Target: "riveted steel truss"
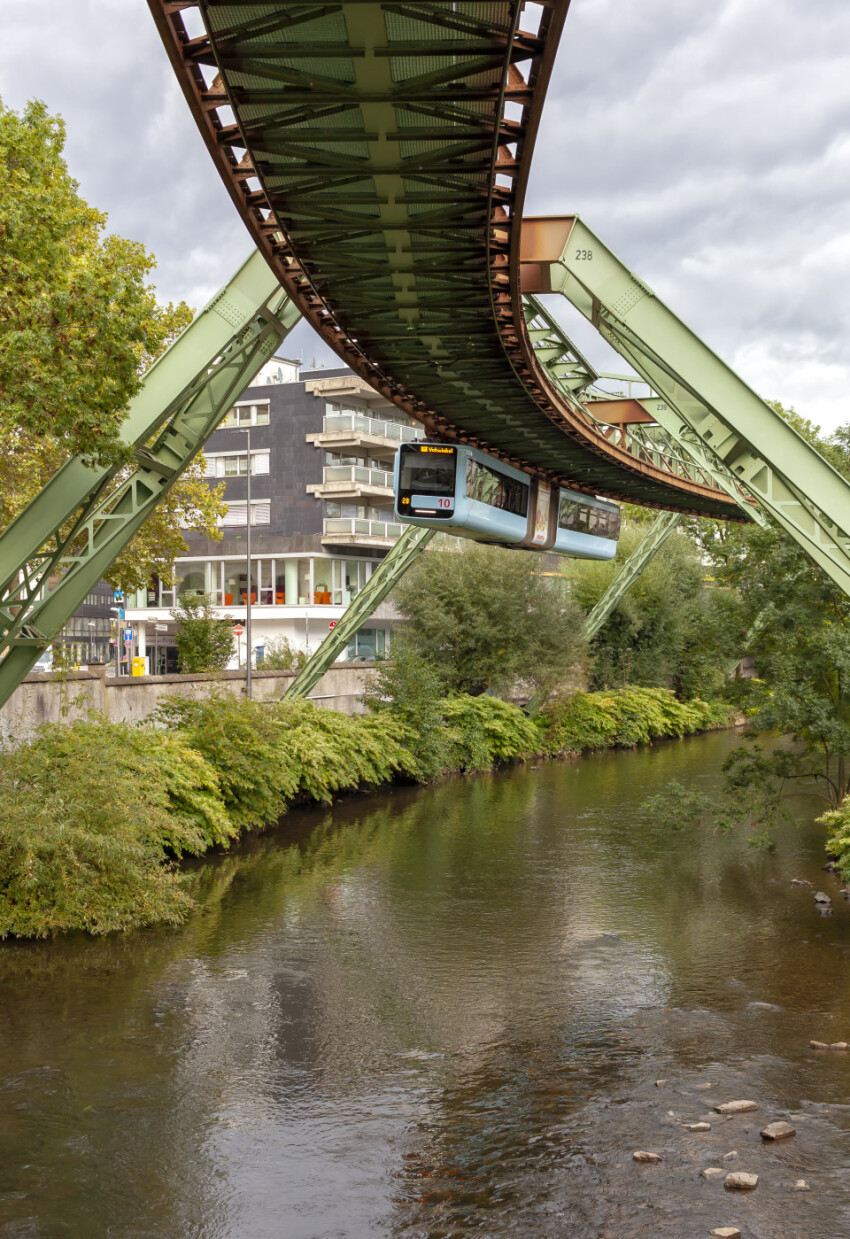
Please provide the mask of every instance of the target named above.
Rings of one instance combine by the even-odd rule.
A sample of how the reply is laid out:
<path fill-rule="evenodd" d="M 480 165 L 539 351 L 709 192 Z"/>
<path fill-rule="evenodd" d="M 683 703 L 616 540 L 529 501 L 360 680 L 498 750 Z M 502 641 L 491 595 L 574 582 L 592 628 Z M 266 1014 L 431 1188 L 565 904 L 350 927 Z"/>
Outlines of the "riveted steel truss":
<path fill-rule="evenodd" d="M 589 640 L 596 634 L 627 592 L 642 573 L 681 521 L 681 514 L 664 512 L 658 515 L 638 545 L 623 565 L 603 595 L 586 617 L 583 632 Z"/>
<path fill-rule="evenodd" d="M 324 0 L 237 4 L 214 0 L 148 0 L 160 33 L 210 152 L 243 218 L 285 288 L 330 346 L 369 383 L 440 437 L 472 443 L 538 474 L 589 492 L 705 514 L 736 517 L 737 510 L 724 491 L 612 441 L 551 383 L 526 330 L 519 295 L 519 226 L 533 143 L 568 0 L 525 6 L 521 0 L 460 0 L 451 6 L 431 0 Z M 190 10 L 204 21 L 205 33 L 190 38 L 185 17 Z"/>
<path fill-rule="evenodd" d="M 535 256 L 547 290 L 560 292 L 587 318 L 659 396 L 643 404 L 659 424 L 694 453 L 700 453 L 740 484 L 799 544 L 845 593 L 850 594 L 850 485 L 793 428 L 719 359 L 577 216 L 559 220 L 537 220 L 539 236 Z M 553 260 L 540 264 L 544 234 Z"/>
<path fill-rule="evenodd" d="M 127 470 L 91 467 L 78 457 L 68 462 L 0 537 L 0 562 L 3 574 L 0 602 L 0 704 L 6 701 L 19 683 L 193 459 L 214 427 L 301 316 L 258 256 L 254 254 L 151 369 L 138 396 L 132 402 L 120 432 L 125 444 L 132 447 L 136 463 Z"/>
<path fill-rule="evenodd" d="M 303 667 L 283 695 L 290 699 L 304 697 L 310 693 L 322 676 L 343 652 L 361 627 L 428 545 L 437 531 L 412 526 L 408 526 L 390 551 L 377 567 L 363 588 L 348 606 L 343 616 Z"/>

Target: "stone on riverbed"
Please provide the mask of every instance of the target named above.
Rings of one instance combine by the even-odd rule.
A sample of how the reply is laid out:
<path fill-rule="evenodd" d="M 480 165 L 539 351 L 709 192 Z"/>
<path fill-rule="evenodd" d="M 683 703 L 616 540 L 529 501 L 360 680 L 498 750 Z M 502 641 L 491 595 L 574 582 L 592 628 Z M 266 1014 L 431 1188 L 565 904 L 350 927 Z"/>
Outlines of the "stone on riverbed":
<path fill-rule="evenodd" d="M 793 1185 L 791 1190 L 797 1192 L 807 1192 L 811 1190 L 810 1186 L 805 1179 L 798 1179 Z"/>
<path fill-rule="evenodd" d="M 655 1153 L 643 1150 L 638 1150 L 633 1153 L 633 1161 L 641 1163 L 648 1163 L 652 1164 L 662 1162 L 661 1156 Z"/>
<path fill-rule="evenodd" d="M 777 1121 L 767 1125 L 760 1133 L 762 1138 L 767 1141 L 776 1141 L 785 1139 L 796 1135 L 796 1129 L 793 1125 L 786 1121 Z"/>
<path fill-rule="evenodd" d="M 819 891 L 815 893 L 814 898 L 815 902 L 821 904 L 830 904 L 832 901 L 830 897 L 825 892 Z"/>
<path fill-rule="evenodd" d="M 736 1227 L 722 1227 L 713 1229 L 709 1233 L 712 1239 L 741 1239 L 741 1231 Z"/>
<path fill-rule="evenodd" d="M 815 1040 L 811 1040 L 809 1044 L 810 1044 L 810 1048 L 817 1050 L 825 1050 L 829 1049 L 829 1044 L 821 1041 Z"/>
<path fill-rule="evenodd" d="M 655 1087 L 664 1087 L 667 1083 L 666 1079 L 655 1080 Z"/>
<path fill-rule="evenodd" d="M 840 1042 L 830 1043 L 828 1048 L 831 1050 L 840 1051 L 846 1051 L 848 1048 L 848 1043 L 844 1041 L 838 1041 Z"/>
<path fill-rule="evenodd" d="M 723 1177 L 727 1173 L 723 1168 L 715 1167 L 709 1167 L 701 1170 L 701 1177 L 711 1180 Z"/>
<path fill-rule="evenodd" d="M 736 1100 L 724 1103 L 714 1107 L 716 1112 L 722 1114 L 735 1114 L 758 1110 L 759 1106 L 755 1101 L 749 1100 Z"/>
<path fill-rule="evenodd" d="M 795 878 L 791 880 L 791 884 L 796 886 L 807 887 L 811 887 L 812 883 L 807 880 Z"/>
<path fill-rule="evenodd" d="M 684 1129 L 690 1132 L 706 1132 L 711 1130 L 711 1125 L 706 1122 L 698 1122 L 690 1124 L 684 1124 Z"/>
<path fill-rule="evenodd" d="M 729 1190 L 752 1190 L 757 1187 L 759 1180 L 759 1176 L 751 1173 L 738 1171 L 727 1174 L 723 1185 Z"/>

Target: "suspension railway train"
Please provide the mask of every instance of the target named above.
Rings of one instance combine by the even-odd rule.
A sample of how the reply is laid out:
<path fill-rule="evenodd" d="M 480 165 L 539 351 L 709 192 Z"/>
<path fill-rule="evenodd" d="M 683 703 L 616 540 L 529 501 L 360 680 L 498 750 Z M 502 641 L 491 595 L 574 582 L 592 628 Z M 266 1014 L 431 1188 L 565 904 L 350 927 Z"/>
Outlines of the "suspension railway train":
<path fill-rule="evenodd" d="M 616 504 L 543 482 L 474 448 L 427 442 L 403 444 L 397 453 L 395 465 L 395 512 L 399 521 L 498 544 L 591 559 L 611 559 L 615 556 L 620 524 L 620 510 Z"/>

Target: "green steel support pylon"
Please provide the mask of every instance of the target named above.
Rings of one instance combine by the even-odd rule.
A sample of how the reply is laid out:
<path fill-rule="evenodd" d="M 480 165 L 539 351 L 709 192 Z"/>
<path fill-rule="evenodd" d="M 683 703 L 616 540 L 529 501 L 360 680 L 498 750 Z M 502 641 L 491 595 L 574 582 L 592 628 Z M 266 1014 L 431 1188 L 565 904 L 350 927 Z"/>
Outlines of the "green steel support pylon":
<path fill-rule="evenodd" d="M 259 254 L 254 254 L 153 366 L 121 427 L 123 442 L 134 447 L 135 468 L 112 490 L 118 470 L 90 468 L 78 457 L 68 462 L 0 537 L 0 657 L 0 705 L 6 701 L 22 679 L 190 463 L 228 409 L 300 317 Z M 49 591 L 48 579 L 55 573 L 60 579 Z"/>
<path fill-rule="evenodd" d="M 431 541 L 436 531 L 413 526 L 408 526 L 383 561 L 379 564 L 364 587 L 349 605 L 343 617 L 323 641 L 290 685 L 283 697 L 290 699 L 306 697 L 342 652 L 361 627 Z"/>
<path fill-rule="evenodd" d="M 682 518 L 681 514 L 664 512 L 658 515 L 641 541 L 626 561 L 601 598 L 586 617 L 583 634 L 589 639 L 594 636 L 667 539 L 675 530 Z"/>
<path fill-rule="evenodd" d="M 846 594 L 850 595 L 850 484 L 675 316 L 576 216 L 570 222 L 562 255 L 546 266 L 550 291 L 562 293 L 660 396 L 650 403 L 660 424 L 685 445 L 694 444 L 731 474 L 798 543 Z"/>

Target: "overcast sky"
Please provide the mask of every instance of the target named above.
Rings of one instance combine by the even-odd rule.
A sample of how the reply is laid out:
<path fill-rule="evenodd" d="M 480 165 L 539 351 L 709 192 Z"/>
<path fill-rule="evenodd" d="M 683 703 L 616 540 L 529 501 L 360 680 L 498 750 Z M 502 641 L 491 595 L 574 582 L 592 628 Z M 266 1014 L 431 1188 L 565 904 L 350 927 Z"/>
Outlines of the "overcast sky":
<path fill-rule="evenodd" d="M 850 418 L 850 0 L 573 0 L 541 128 L 527 209 L 531 213 L 579 211 L 591 228 L 764 396 L 790 404 L 828 429 Z M 0 0 L 0 98 L 16 109 L 35 96 L 66 118 L 68 163 L 89 202 L 109 212 L 111 229 L 145 244 L 158 258 L 157 284 L 163 296 L 200 306 L 249 252 L 250 242 L 215 171 L 173 76 L 144 0 Z M 599 366 L 612 364 L 605 350 L 565 304 L 553 305 L 566 327 Z M 330 361 L 331 353 L 302 325 L 284 346 L 290 354 Z"/>

